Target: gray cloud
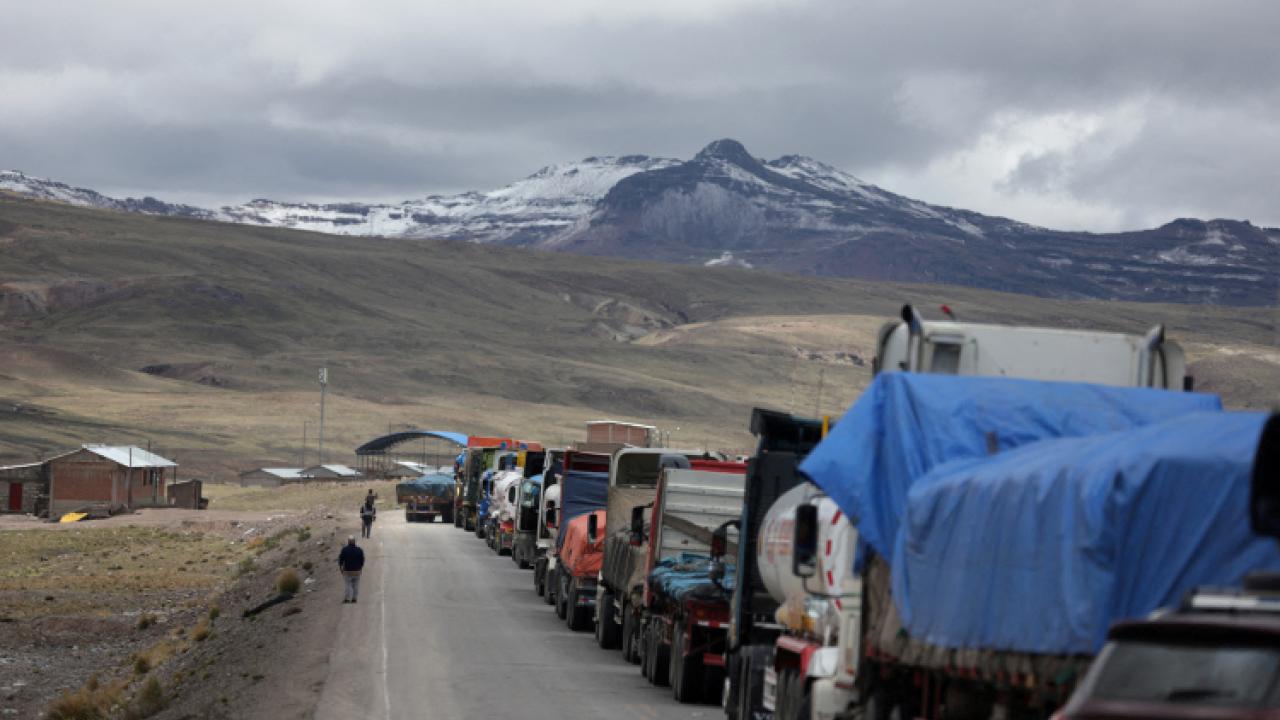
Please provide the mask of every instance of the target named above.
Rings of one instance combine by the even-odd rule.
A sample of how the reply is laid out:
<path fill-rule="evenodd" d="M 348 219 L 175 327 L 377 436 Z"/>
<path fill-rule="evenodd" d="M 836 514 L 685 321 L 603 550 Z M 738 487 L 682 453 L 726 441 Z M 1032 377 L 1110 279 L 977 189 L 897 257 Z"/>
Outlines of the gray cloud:
<path fill-rule="evenodd" d="M 0 165 L 114 192 L 231 203 L 255 197 L 385 199 L 499 186 L 548 164 L 598 154 L 641 153 L 687 157 L 712 138 L 735 136 L 760 156 L 805 153 L 920 199 L 1051 225 L 1107 229 L 1157 223 L 1182 214 L 1237 217 L 1279 226 L 1280 60 L 1272 35 L 1280 23 L 1280 3 L 1236 0 L 1028 3 L 1015 0 L 912 3 L 832 0 L 609 3 L 472 3 L 226 2 L 199 9 L 135 0 L 107 3 L 25 3 L 7 10 L 0 35 Z"/>

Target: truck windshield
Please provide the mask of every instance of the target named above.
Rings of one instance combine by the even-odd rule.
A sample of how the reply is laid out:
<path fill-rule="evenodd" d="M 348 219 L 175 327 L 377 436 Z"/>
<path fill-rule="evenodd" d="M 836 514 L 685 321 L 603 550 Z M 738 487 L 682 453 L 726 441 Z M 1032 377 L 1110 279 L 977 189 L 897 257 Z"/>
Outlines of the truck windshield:
<path fill-rule="evenodd" d="M 536 508 L 540 487 L 538 483 L 527 480 L 522 484 L 521 495 L 521 507 L 526 508 Z"/>
<path fill-rule="evenodd" d="M 1104 700 L 1254 708 L 1280 708 L 1280 648 L 1242 645 L 1217 646 L 1130 641 L 1119 641 L 1109 646 L 1095 671 L 1096 681 L 1089 694 L 1091 699 Z"/>

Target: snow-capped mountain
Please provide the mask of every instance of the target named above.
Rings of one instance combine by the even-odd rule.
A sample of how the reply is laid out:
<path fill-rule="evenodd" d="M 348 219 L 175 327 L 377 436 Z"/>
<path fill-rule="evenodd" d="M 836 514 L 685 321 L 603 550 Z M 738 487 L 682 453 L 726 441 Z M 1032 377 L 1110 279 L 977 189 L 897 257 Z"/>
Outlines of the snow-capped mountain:
<path fill-rule="evenodd" d="M 640 156 L 598 157 L 549 167 L 498 190 L 421 198 L 392 204 L 363 203 L 309 204 L 260 200 L 214 210 L 169 204 L 153 198 L 116 200 L 95 192 L 12 172 L 0 173 L 0 189 L 33 197 L 108 209 L 345 234 L 443 239 L 528 246 L 561 251 L 717 266 L 753 267 L 819 275 L 958 284 L 1043 296 L 1258 305 L 1275 303 L 1280 272 L 1280 230 L 1255 227 L 1246 221 L 1181 219 L 1151 230 L 1106 234 L 1055 231 L 1001 218 L 930 204 L 897 195 L 814 159 L 791 155 L 768 161 L 753 157 L 739 142 L 719 139 L 687 161 Z"/>

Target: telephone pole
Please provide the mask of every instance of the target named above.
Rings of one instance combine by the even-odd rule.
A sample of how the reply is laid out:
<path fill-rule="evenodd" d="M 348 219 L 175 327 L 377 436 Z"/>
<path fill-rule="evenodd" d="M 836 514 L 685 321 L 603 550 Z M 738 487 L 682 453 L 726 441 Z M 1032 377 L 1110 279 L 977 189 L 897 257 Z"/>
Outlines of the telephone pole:
<path fill-rule="evenodd" d="M 328 375 L 327 368 L 322 367 L 319 371 L 319 381 L 321 390 L 320 397 L 320 411 L 319 430 L 318 453 L 319 457 L 318 464 L 324 464 L 324 437 L 325 415 L 325 401 L 327 386 Z"/>

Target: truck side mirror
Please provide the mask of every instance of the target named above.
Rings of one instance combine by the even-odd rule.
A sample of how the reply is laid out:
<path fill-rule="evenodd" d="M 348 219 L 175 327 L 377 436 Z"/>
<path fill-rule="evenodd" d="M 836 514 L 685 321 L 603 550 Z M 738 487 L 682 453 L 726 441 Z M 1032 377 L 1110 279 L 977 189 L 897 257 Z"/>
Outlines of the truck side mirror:
<path fill-rule="evenodd" d="M 594 513 L 591 513 L 588 518 L 587 528 L 588 536 L 588 541 L 593 544 L 595 543 L 598 535 L 598 515 Z"/>
<path fill-rule="evenodd" d="M 738 527 L 740 521 L 734 520 L 723 523 L 713 531 L 710 543 L 710 555 L 713 560 L 717 560 L 723 557 L 727 553 L 728 539 L 728 531 L 730 527 Z"/>
<path fill-rule="evenodd" d="M 629 544 L 634 547 L 639 547 L 643 545 L 644 541 L 643 525 L 644 521 L 644 506 L 632 507 L 629 531 Z"/>
<path fill-rule="evenodd" d="M 816 574 L 818 538 L 818 509 L 816 505 L 810 504 L 803 504 L 796 508 L 793 543 L 792 571 L 795 576 L 802 578 L 809 578 Z"/>

